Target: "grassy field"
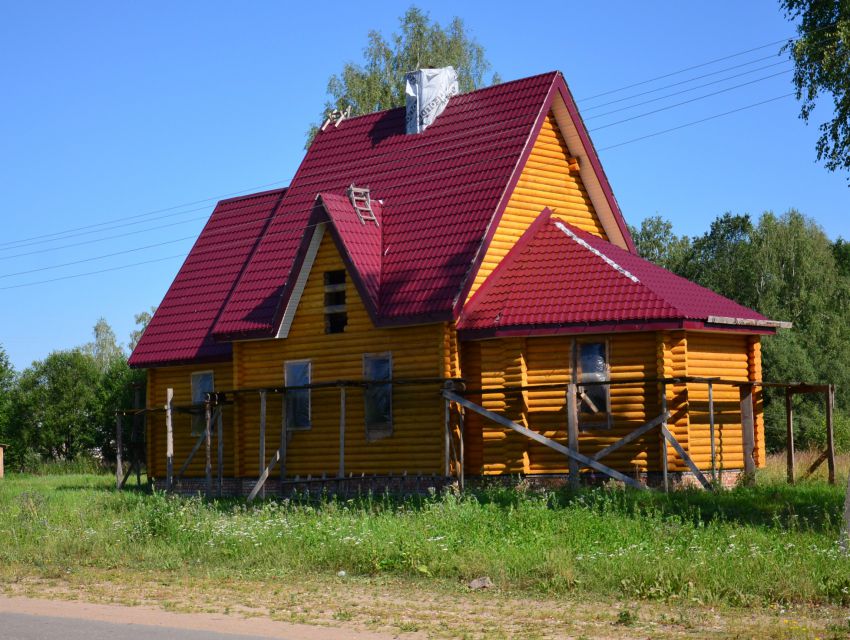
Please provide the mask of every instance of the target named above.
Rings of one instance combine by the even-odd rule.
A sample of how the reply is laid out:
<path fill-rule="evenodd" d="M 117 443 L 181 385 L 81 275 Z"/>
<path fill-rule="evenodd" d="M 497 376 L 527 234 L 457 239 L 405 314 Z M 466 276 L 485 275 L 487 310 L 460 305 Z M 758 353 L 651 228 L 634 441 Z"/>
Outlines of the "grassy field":
<path fill-rule="evenodd" d="M 664 493 L 591 488 L 577 493 L 494 488 L 459 497 L 450 493 L 400 501 L 378 496 L 346 501 L 267 501 L 250 506 L 235 499 L 209 502 L 129 491 L 115 493 L 111 477 L 92 475 L 9 476 L 0 484 L 0 576 L 7 585 L 31 580 L 66 581 L 82 577 L 101 583 L 131 575 L 143 581 L 191 580 L 194 585 L 248 584 L 291 585 L 307 580 L 347 590 L 392 583 L 419 590 L 462 591 L 467 580 L 489 575 L 501 594 L 541 601 L 572 599 L 583 602 L 636 603 L 643 609 L 669 605 L 744 611 L 829 610 L 831 618 L 850 604 L 850 559 L 841 549 L 844 475 L 836 488 L 816 479 L 790 487 L 781 483 L 781 459 L 775 459 L 755 487 L 710 493 L 696 490 Z M 342 623 L 351 618 L 356 607 L 334 609 L 333 618 Z M 834 637 L 847 637 L 843 619 L 829 620 Z M 631 608 L 620 608 L 613 623 L 628 625 Z M 769 637 L 816 637 L 786 630 L 790 634 Z M 842 460 L 839 468 L 846 471 L 850 461 Z"/>

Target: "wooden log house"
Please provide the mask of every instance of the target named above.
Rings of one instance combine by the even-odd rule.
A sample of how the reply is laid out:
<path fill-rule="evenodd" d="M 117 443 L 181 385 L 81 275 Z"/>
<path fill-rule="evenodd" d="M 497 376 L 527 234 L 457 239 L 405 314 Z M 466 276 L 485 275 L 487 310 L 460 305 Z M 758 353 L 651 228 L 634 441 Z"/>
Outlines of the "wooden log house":
<path fill-rule="evenodd" d="M 425 132 L 405 133 L 405 108 L 332 121 L 317 134 L 289 187 L 219 202 L 129 360 L 132 366 L 147 368 L 147 469 L 158 482 L 179 473 L 186 487 L 220 464 L 224 492 L 249 493 L 265 469 L 270 483 L 308 478 L 533 475 L 560 477 L 571 471 L 636 478 L 750 469 L 765 463 L 761 389 L 760 338 L 781 325 L 638 257 L 625 222 L 563 76 L 553 72 L 455 96 Z M 204 437 L 210 454 L 190 456 Z"/>

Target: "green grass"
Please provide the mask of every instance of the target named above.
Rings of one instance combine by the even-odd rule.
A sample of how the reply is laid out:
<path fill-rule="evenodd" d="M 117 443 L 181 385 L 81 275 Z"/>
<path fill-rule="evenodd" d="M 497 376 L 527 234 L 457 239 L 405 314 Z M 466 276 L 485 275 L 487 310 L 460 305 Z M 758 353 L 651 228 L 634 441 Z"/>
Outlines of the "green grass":
<path fill-rule="evenodd" d="M 712 493 L 694 490 L 667 494 L 591 488 L 577 493 L 491 488 L 460 497 L 450 493 L 405 501 L 376 496 L 346 501 L 268 501 L 251 506 L 237 500 L 208 501 L 129 491 L 115 493 L 110 476 L 10 476 L 0 482 L 0 572 L 55 577 L 88 568 L 168 572 L 227 580 L 283 580 L 306 573 L 405 577 L 463 582 L 486 574 L 501 588 L 548 595 L 572 593 L 738 606 L 805 604 L 850 605 L 850 559 L 839 549 L 843 491 L 817 480 L 791 487 L 770 480 L 755 487 Z"/>

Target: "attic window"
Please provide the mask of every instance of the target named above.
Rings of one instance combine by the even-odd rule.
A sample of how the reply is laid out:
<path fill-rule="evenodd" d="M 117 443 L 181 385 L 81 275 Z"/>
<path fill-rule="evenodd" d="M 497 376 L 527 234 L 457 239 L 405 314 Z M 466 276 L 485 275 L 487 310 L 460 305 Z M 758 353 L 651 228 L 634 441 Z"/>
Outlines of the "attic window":
<path fill-rule="evenodd" d="M 329 334 L 336 333 L 343 333 L 347 324 L 346 293 L 346 270 L 324 272 L 324 301 L 325 323 L 325 333 Z"/>

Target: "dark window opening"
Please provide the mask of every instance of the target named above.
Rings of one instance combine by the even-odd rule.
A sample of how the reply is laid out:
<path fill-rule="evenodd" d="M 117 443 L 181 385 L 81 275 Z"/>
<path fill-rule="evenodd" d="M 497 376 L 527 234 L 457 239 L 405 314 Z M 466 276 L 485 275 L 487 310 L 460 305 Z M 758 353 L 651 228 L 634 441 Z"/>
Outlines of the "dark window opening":
<path fill-rule="evenodd" d="M 386 436 L 392 434 L 392 383 L 392 363 L 390 355 L 365 355 L 363 359 L 364 379 L 368 382 L 364 391 L 365 407 L 365 419 L 367 436 L 373 439 Z"/>
<path fill-rule="evenodd" d="M 287 430 L 303 430 L 311 428 L 311 393 L 309 388 L 292 389 L 288 387 L 303 387 L 311 384 L 311 361 L 287 361 L 284 370 L 287 390 L 285 396 L 285 417 Z"/>
<path fill-rule="evenodd" d="M 329 334 L 334 333 L 343 333 L 347 324 L 346 293 L 346 270 L 324 272 L 324 301 L 325 323 L 325 332 Z"/>
<path fill-rule="evenodd" d="M 578 342 L 576 346 L 576 380 L 578 384 L 580 420 L 581 426 L 586 428 L 611 427 L 610 398 L 610 386 L 606 384 L 592 384 L 610 381 L 610 375 L 607 342 Z"/>

